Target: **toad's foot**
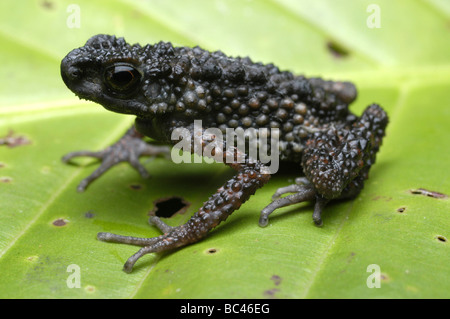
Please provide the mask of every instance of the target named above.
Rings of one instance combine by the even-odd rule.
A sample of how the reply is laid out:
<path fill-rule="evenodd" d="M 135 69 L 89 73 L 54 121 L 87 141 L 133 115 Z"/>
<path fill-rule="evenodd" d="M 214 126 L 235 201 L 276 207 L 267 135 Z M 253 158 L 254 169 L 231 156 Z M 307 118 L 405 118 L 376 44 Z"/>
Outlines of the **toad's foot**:
<path fill-rule="evenodd" d="M 322 226 L 322 221 L 321 216 L 323 209 L 329 200 L 324 198 L 316 192 L 312 184 L 308 183 L 303 184 L 305 185 L 294 184 L 284 187 L 278 189 L 272 198 L 274 200 L 261 211 L 259 222 L 260 227 L 264 227 L 268 225 L 268 219 L 270 214 L 275 210 L 282 207 L 288 206 L 306 201 L 316 201 L 313 216 L 314 223 L 318 226 Z M 286 193 L 295 193 L 284 197 L 280 196 Z"/>
<path fill-rule="evenodd" d="M 73 157 L 86 156 L 98 158 L 102 161 L 101 165 L 89 176 L 81 181 L 77 188 L 78 192 L 83 192 L 91 182 L 98 178 L 115 165 L 121 162 L 128 162 L 138 171 L 143 178 L 148 178 L 149 174 L 139 161 L 139 156 L 155 156 L 162 155 L 167 158 L 170 158 L 170 147 L 153 145 L 146 143 L 143 139 L 143 135 L 138 132 L 132 126 L 119 141 L 107 148 L 101 151 L 78 151 L 69 153 L 62 158 L 63 162 L 69 162 Z"/>
<path fill-rule="evenodd" d="M 295 184 L 289 185 L 284 187 L 278 188 L 276 192 L 273 194 L 272 199 L 274 201 L 280 198 L 283 194 L 290 193 L 300 192 L 304 187 L 305 186 L 310 185 L 310 183 L 308 179 L 304 177 L 299 177 L 295 179 Z"/>
<path fill-rule="evenodd" d="M 137 261 L 140 258 L 144 255 L 149 253 L 160 252 L 173 249 L 182 246 L 186 245 L 192 242 L 191 238 L 186 234 L 187 228 L 186 224 L 177 227 L 173 227 L 166 224 L 157 217 L 152 215 L 149 219 L 149 223 L 158 227 L 164 234 L 160 236 L 151 238 L 144 238 L 118 235 L 116 234 L 101 232 L 97 234 L 97 239 L 107 242 L 126 244 L 139 246 L 143 247 L 128 259 L 124 265 L 123 270 L 129 274 L 132 270 L 134 265 Z"/>

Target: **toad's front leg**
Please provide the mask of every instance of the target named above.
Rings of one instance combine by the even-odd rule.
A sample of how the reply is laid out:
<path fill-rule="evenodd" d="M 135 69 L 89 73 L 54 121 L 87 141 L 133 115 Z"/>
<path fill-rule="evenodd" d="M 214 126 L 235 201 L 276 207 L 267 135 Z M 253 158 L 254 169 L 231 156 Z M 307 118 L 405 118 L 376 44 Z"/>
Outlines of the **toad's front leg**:
<path fill-rule="evenodd" d="M 76 151 L 65 155 L 62 159 L 62 161 L 67 163 L 73 158 L 83 156 L 93 157 L 101 160 L 101 165 L 90 175 L 82 180 L 77 187 L 77 191 L 82 192 L 88 187 L 88 185 L 98 178 L 115 165 L 121 162 L 128 162 L 138 171 L 143 178 L 149 177 L 149 174 L 139 161 L 140 156 L 151 156 L 153 157 L 161 155 L 169 159 L 170 151 L 170 146 L 161 146 L 149 144 L 143 140 L 144 136 L 136 130 L 133 125 L 117 142 L 105 149 L 100 151 Z"/>
<path fill-rule="evenodd" d="M 176 227 L 171 227 L 162 222 L 158 217 L 150 217 L 150 223 L 156 225 L 164 234 L 153 238 L 140 238 L 127 236 L 123 236 L 109 233 L 99 233 L 97 238 L 103 241 L 144 246 L 139 251 L 128 259 L 124 266 L 124 271 L 130 273 L 137 260 L 146 254 L 156 252 L 161 252 L 169 250 L 196 242 L 205 237 L 209 231 L 216 227 L 221 222 L 227 219 L 230 214 L 237 209 L 252 195 L 269 180 L 270 175 L 261 172 L 262 166 L 259 162 L 251 164 L 247 157 L 243 163 L 231 163 L 226 164 L 237 170 L 237 174 L 229 180 L 211 196 L 197 212 L 183 225 Z M 226 152 L 224 152 L 224 162 L 227 157 Z"/>

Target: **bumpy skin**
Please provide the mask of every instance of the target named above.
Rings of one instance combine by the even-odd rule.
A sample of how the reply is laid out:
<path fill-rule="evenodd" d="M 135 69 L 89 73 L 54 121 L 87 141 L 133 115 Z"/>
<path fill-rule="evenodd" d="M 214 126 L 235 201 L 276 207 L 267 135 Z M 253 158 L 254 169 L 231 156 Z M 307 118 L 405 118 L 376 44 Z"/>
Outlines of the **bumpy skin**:
<path fill-rule="evenodd" d="M 135 129 L 130 129 L 121 140 L 105 152 L 74 152 L 64 157 L 65 162 L 79 155 L 89 155 L 101 158 L 103 162 L 98 171 L 83 181 L 78 188 L 82 191 L 90 183 L 118 161 L 129 161 L 145 176 L 145 172 L 136 159 L 142 155 L 169 154 L 167 149 L 154 149 L 142 140 L 142 134 L 169 144 L 176 144 L 170 139 L 174 128 L 188 128 L 193 135 L 193 120 L 202 120 L 203 129 L 218 128 L 224 132 L 228 128 L 278 128 L 280 134 L 270 138 L 279 138 L 280 160 L 299 163 L 299 173 L 305 176 L 299 183 L 278 190 L 271 203 L 261 213 L 260 226 L 267 225 L 268 217 L 276 208 L 307 200 L 316 201 L 313 218 L 317 225 L 322 225 L 321 212 L 330 200 L 354 197 L 359 193 L 378 152 L 388 121 L 386 113 L 376 104 L 370 105 L 359 118 L 348 110 L 348 106 L 356 97 L 356 90 L 352 83 L 326 81 L 318 78 L 308 79 L 279 69 L 271 64 L 254 63 L 248 58 L 231 58 L 219 51 L 209 52 L 200 48 L 173 47 L 171 43 L 162 42 L 152 45 L 127 44 L 124 39 L 106 35 L 97 35 L 88 40 L 86 45 L 69 53 L 61 62 L 61 74 L 66 85 L 81 98 L 95 101 L 111 111 L 136 115 Z M 269 180 L 270 175 L 261 173 L 261 163 L 252 162 L 246 157 L 244 163 L 228 163 L 237 171 L 237 175 L 220 188 L 186 224 L 172 229 L 154 216 L 149 220 L 165 233 L 155 238 L 137 238 L 104 233 L 97 235 L 101 240 L 139 245 L 144 247 L 128 260 L 123 269 L 130 271 L 138 258 L 147 253 L 163 251 L 198 241 L 228 216 Z M 124 149 L 124 145 L 136 145 Z M 203 148 L 209 143 L 203 141 Z M 282 197 L 286 193 L 295 193 Z"/>

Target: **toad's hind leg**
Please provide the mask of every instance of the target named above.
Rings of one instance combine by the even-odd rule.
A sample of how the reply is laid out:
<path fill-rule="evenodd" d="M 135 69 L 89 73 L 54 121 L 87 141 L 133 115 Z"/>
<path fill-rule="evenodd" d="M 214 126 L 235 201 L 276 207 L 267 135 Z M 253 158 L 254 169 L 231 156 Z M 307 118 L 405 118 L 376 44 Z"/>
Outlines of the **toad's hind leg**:
<path fill-rule="evenodd" d="M 350 198 L 355 196 L 362 190 L 364 181 L 368 176 L 369 169 L 375 161 L 375 156 L 380 146 L 388 120 L 386 114 L 378 105 L 374 104 L 367 108 L 359 120 L 348 126 L 335 127 L 330 125 L 323 130 L 312 133 L 306 145 L 302 160 L 302 165 L 306 178 L 311 183 L 299 183 L 278 189 L 273 198 L 273 202 L 262 210 L 259 225 L 264 226 L 268 225 L 268 217 L 275 209 L 306 201 L 315 201 L 313 219 L 316 225 L 321 226 L 322 222 L 321 216 L 324 208 L 330 200 Z M 286 193 L 295 193 L 282 198 L 280 196 Z"/>
<path fill-rule="evenodd" d="M 252 195 L 269 180 L 270 175 L 262 173 L 260 163 L 250 163 L 247 159 L 244 163 L 237 163 L 227 164 L 238 170 L 237 174 L 220 188 L 204 204 L 185 224 L 177 227 L 171 227 L 162 222 L 159 218 L 151 217 L 149 222 L 159 228 L 164 234 L 153 238 L 140 238 L 127 236 L 123 236 L 109 233 L 99 233 L 97 237 L 100 240 L 109 242 L 129 244 L 143 246 L 140 250 L 128 259 L 124 266 L 124 272 L 130 272 L 138 259 L 148 253 L 161 252 L 169 250 L 196 242 L 205 237 L 210 230 L 214 228 L 221 222 L 227 219 L 230 214 L 237 209 Z"/>

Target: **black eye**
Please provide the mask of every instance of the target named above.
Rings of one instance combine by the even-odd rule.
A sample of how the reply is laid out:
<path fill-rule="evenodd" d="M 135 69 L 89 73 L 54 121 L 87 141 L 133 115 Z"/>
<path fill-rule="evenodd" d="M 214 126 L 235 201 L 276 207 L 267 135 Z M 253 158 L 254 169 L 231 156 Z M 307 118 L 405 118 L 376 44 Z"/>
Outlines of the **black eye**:
<path fill-rule="evenodd" d="M 118 64 L 108 67 L 105 71 L 105 82 L 110 89 L 115 93 L 124 94 L 129 93 L 138 87 L 139 83 L 140 83 L 141 75 L 138 70 L 131 66 L 126 64 Z"/>

